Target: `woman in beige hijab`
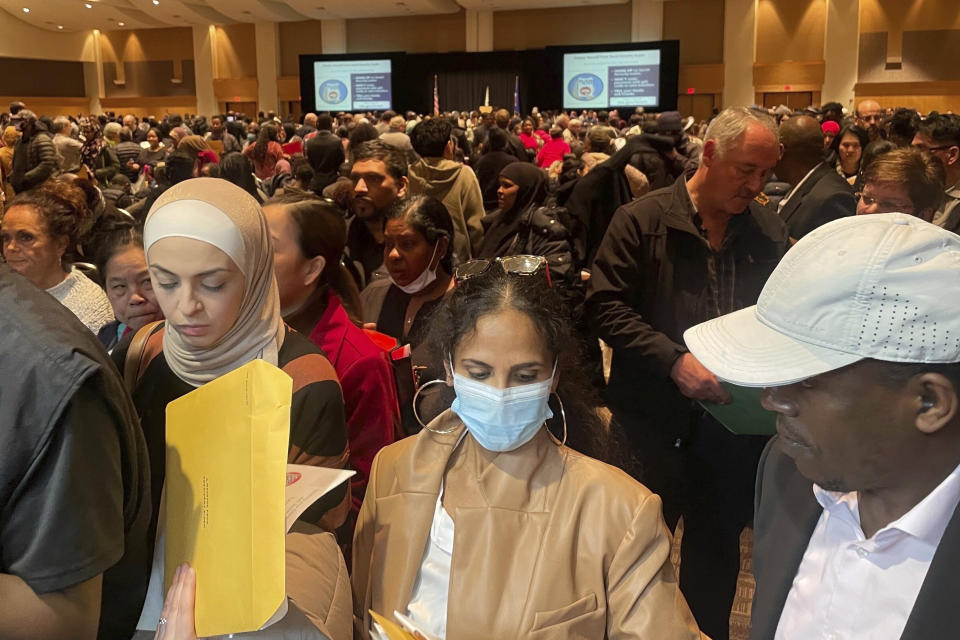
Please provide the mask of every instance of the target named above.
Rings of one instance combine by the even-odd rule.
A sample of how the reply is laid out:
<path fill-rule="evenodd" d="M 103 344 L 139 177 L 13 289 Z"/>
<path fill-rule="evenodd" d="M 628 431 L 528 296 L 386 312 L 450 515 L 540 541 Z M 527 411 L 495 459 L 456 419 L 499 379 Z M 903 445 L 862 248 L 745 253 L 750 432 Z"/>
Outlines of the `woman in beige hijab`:
<path fill-rule="evenodd" d="M 347 462 L 347 438 L 342 395 L 333 367 L 313 343 L 288 329 L 282 321 L 274 270 L 271 237 L 259 204 L 241 188 L 217 178 L 196 178 L 172 186 L 152 206 L 144 226 L 144 247 L 153 288 L 166 321 L 143 328 L 132 341 L 138 345 L 128 362 L 129 344 L 121 344 L 112 354 L 125 375 L 141 420 L 151 464 L 153 513 L 151 535 L 156 529 L 165 469 L 165 411 L 167 404 L 196 388 L 255 359 L 261 358 L 285 370 L 293 379 L 288 462 L 342 468 Z M 300 519 L 332 532 L 345 521 L 349 506 L 349 488 L 346 483 L 314 504 Z M 144 611 L 159 611 L 159 583 L 152 577 Z M 158 619 L 141 617 L 140 629 L 154 631 Z M 146 591 L 148 577 L 143 574 L 140 586 Z M 290 596 L 305 611 L 311 607 Z"/>

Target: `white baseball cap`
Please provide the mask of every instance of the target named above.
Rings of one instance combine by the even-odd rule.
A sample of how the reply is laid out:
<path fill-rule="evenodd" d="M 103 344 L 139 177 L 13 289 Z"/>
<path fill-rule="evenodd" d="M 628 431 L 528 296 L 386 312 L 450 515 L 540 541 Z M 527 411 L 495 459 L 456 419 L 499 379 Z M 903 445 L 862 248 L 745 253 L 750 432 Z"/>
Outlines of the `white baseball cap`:
<path fill-rule="evenodd" d="M 847 217 L 828 223 L 808 234 L 790 249 L 768 279 L 759 297 L 758 304 L 694 326 L 683 334 L 688 349 L 705 367 L 721 379 L 737 385 L 757 387 L 790 384 L 870 358 L 885 361 L 911 363 L 960 363 L 960 236 L 906 214 L 890 213 Z"/>

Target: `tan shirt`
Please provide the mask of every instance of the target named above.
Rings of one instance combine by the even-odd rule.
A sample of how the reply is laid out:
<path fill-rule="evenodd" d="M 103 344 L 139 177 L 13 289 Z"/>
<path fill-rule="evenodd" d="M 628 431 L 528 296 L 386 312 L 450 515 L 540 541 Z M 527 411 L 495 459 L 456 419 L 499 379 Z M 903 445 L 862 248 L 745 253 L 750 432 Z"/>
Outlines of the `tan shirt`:
<path fill-rule="evenodd" d="M 425 548 L 440 487 L 444 481 L 443 505 L 455 522 L 446 637 L 458 640 L 499 638 L 557 640 L 576 637 L 620 639 L 661 638 L 680 640 L 701 637 L 679 587 L 669 556 L 672 539 L 662 519 L 660 499 L 623 472 L 557 444 L 545 430 L 514 452 L 495 453 L 482 449 L 469 434 L 456 446 L 463 424 L 454 413 L 447 411 L 430 424 L 433 429 L 453 429 L 442 436 L 427 430 L 382 449 L 375 460 L 356 529 L 353 548 L 354 621 L 360 638 L 368 638 L 369 608 L 389 616 L 395 610 L 406 611 Z"/>

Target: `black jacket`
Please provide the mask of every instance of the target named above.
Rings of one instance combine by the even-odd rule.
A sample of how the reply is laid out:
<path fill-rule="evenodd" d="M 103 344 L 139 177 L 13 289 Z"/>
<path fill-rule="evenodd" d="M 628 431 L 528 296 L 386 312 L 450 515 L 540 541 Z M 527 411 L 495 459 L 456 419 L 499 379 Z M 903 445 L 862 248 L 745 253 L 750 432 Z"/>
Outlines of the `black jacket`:
<path fill-rule="evenodd" d="M 755 498 L 753 564 L 756 586 L 752 608 L 750 640 L 773 640 L 786 600 L 808 544 L 822 512 L 822 508 L 813 494 L 811 481 L 801 475 L 792 459 L 780 451 L 776 437 L 767 446 L 759 465 Z M 944 533 L 906 623 L 900 640 L 924 640 L 951 636 L 955 623 L 956 597 L 960 584 L 956 568 L 960 562 L 960 507 L 957 507 Z"/>
<path fill-rule="evenodd" d="M 683 157 L 670 159 L 665 156 L 673 146 L 672 139 L 662 136 L 643 134 L 628 139 L 625 145 L 608 159 L 577 180 L 570 193 L 565 205 L 575 223 L 572 229 L 578 254 L 584 257 L 584 267 L 592 262 L 614 212 L 617 208 L 630 202 L 633 198 L 624 170 L 629 163 L 647 175 L 652 191 L 669 186 L 683 173 Z"/>
<path fill-rule="evenodd" d="M 34 123 L 36 129 L 28 141 L 21 138 L 15 148 L 12 174 L 9 179 L 16 193 L 26 191 L 37 186 L 58 173 L 59 169 L 58 155 L 50 135 L 42 123 L 38 121 Z"/>
<path fill-rule="evenodd" d="M 790 238 L 798 240 L 817 227 L 842 217 L 856 215 L 856 201 L 853 188 L 835 170 L 825 163 L 820 163 L 796 192 L 789 194 L 786 203 L 780 211 L 780 216 L 787 226 Z"/>
<path fill-rule="evenodd" d="M 659 430 L 671 442 L 686 435 L 694 414 L 693 402 L 681 395 L 669 375 L 674 361 L 686 351 L 682 333 L 690 327 L 724 313 L 755 304 L 763 286 L 787 248 L 786 229 L 773 210 L 754 201 L 744 212 L 730 219 L 722 251 L 714 253 L 694 222 L 694 210 L 683 177 L 671 187 L 655 191 L 617 210 L 596 255 L 587 288 L 586 313 L 594 331 L 614 350 L 607 395 L 609 402 Z M 732 261 L 732 299 L 725 300 L 718 312 L 710 277 L 711 264 L 721 260 Z"/>
<path fill-rule="evenodd" d="M 551 273 L 565 279 L 572 278 L 574 257 L 570 234 L 564 222 L 565 212 L 560 208 L 534 205 L 516 215 L 506 216 L 498 209 L 482 218 L 484 229 L 484 239 L 478 258 L 490 258 L 524 254 L 543 256 L 547 259 Z"/>

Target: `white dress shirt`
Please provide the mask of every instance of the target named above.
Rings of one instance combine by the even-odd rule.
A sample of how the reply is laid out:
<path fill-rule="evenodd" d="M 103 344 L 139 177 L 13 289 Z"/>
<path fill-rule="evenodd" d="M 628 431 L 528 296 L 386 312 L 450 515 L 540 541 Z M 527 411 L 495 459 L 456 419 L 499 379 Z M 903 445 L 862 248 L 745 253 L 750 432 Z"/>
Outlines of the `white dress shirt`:
<path fill-rule="evenodd" d="M 857 492 L 843 493 L 826 491 L 814 483 L 813 491 L 823 510 L 795 576 L 779 621 L 775 640 L 848 640 L 869 638 L 873 640 L 895 640 L 900 638 L 941 538 L 960 501 L 960 466 L 924 499 L 900 518 L 884 527 L 867 540 L 861 528 Z"/>
<path fill-rule="evenodd" d="M 454 537 L 454 522 L 442 505 L 443 486 L 437 499 L 434 517 L 421 565 L 407 610 L 407 614 L 418 627 L 438 638 L 445 639 L 450 572 Z"/>
<path fill-rule="evenodd" d="M 780 214 L 787 203 L 812 174 L 815 171 L 824 163 L 819 163 L 811 169 L 789 192 L 778 204 L 777 213 Z"/>

